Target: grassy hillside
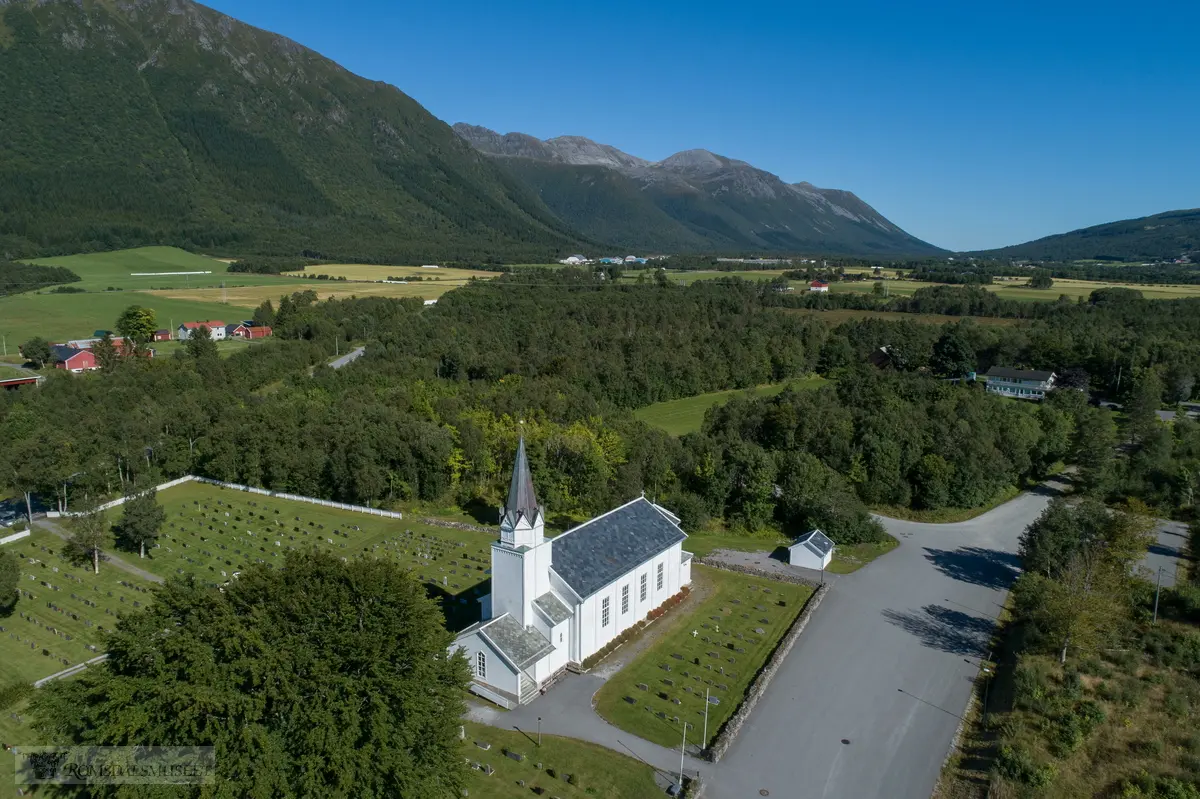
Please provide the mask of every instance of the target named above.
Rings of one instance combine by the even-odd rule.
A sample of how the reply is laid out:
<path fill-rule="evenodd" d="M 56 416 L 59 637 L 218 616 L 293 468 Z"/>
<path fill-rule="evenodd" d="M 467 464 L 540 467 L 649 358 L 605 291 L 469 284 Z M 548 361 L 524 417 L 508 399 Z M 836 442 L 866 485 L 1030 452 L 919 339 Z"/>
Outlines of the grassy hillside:
<path fill-rule="evenodd" d="M 673 435 L 681 435 L 700 430 L 707 410 L 714 406 L 724 404 L 734 397 L 743 394 L 758 396 L 774 396 L 789 387 L 800 389 L 818 387 L 828 382 L 823 378 L 816 377 L 807 379 L 800 379 L 762 386 L 747 390 L 738 389 L 705 393 L 676 400 L 660 402 L 639 409 L 634 412 L 635 417 L 647 423 L 658 427 Z"/>
<path fill-rule="evenodd" d="M 1194 260 L 1200 256 L 1200 209 L 1171 211 L 1151 216 L 1102 224 L 1003 248 L 975 253 L 983 257 L 1017 258 L 1062 261 L 1093 259 L 1133 261 L 1171 259 L 1190 253 Z"/>
<path fill-rule="evenodd" d="M 150 307 L 156 312 L 159 325 L 167 328 L 172 319 L 176 325 L 183 321 L 217 319 L 224 320 L 228 316 L 241 318 L 246 310 L 213 302 L 198 302 L 194 300 L 158 297 L 138 292 L 118 291 L 80 294 L 27 294 L 0 298 L 0 331 L 7 337 L 10 353 L 15 351 L 14 345 L 37 335 L 55 341 L 88 337 L 97 329 L 112 329 L 120 313 L 129 305 L 138 304 Z"/>
<path fill-rule="evenodd" d="M 451 129 L 394 87 L 360 78 L 308 49 L 185 0 L 148 0 L 136 4 L 14 1 L 0 5 L 3 55 L 0 65 L 0 219 L 0 255 L 22 256 L 171 243 L 209 251 L 288 254 L 400 263 L 438 259 L 542 259 L 577 246 L 576 237 L 530 191 L 454 135 Z"/>
<path fill-rule="evenodd" d="M 81 280 L 73 286 L 90 291 L 101 291 L 109 288 L 136 289 L 183 287 L 258 285 L 279 282 L 278 277 L 244 273 L 229 273 L 227 262 L 166 246 L 151 246 L 138 248 L 50 257 L 35 259 L 31 263 L 66 267 L 79 276 Z M 186 275 L 168 274 L 174 272 L 208 273 Z"/>

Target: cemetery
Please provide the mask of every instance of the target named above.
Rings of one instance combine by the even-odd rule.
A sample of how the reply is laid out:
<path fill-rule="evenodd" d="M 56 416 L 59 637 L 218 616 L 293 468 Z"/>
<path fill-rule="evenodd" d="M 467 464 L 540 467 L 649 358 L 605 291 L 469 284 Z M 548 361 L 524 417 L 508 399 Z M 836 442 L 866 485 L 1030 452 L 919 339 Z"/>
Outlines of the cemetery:
<path fill-rule="evenodd" d="M 595 797 L 651 797 L 664 795 L 663 787 L 656 785 L 654 769 L 634 759 L 603 747 L 577 740 L 545 735 L 538 747 L 536 730 L 505 730 L 466 721 L 464 728 L 463 752 L 468 766 L 467 797 L 486 799 L 522 799 L 539 796 L 549 799 L 591 799 Z"/>
<path fill-rule="evenodd" d="M 89 565 L 74 565 L 62 555 L 63 540 L 36 528 L 30 537 L 5 545 L 5 549 L 20 558 L 22 574 L 19 583 L 20 597 L 11 615 L 0 619 L 0 686 L 16 681 L 34 681 L 95 657 L 103 651 L 103 634 L 114 627 L 120 614 L 140 608 L 151 600 L 152 583 L 101 563 L 100 574 L 94 574 Z"/>
<path fill-rule="evenodd" d="M 707 595 L 689 614 L 666 622 L 672 626 L 606 683 L 596 695 L 596 711 L 613 725 L 661 745 L 679 748 L 686 722 L 690 752 L 710 745 L 724 723 L 738 707 L 754 679 L 814 591 L 810 586 L 754 577 L 698 566 L 693 571 L 693 582 L 703 585 Z"/>
<path fill-rule="evenodd" d="M 158 500 L 167 514 L 160 536 L 143 561 L 132 558 L 141 567 L 164 578 L 191 573 L 215 586 L 227 582 L 251 564 L 279 565 L 288 551 L 310 547 L 327 550 L 346 558 L 365 556 L 396 558 L 441 600 L 451 629 L 464 626 L 478 618 L 478 597 L 486 592 L 490 568 L 490 544 L 498 535 L 454 527 L 436 526 L 409 519 L 398 520 L 266 496 L 191 481 L 158 493 Z M 119 520 L 119 508 L 110 512 L 113 521 Z"/>

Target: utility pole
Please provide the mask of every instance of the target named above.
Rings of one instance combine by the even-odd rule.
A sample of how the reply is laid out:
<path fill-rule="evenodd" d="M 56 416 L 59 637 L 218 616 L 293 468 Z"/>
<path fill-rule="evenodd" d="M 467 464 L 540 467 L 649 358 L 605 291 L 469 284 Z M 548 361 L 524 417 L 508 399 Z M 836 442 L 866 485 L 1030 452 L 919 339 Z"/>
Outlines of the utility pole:
<path fill-rule="evenodd" d="M 1159 604 L 1159 600 L 1161 589 L 1161 580 L 1163 569 L 1162 565 L 1158 569 L 1153 618 L 1153 623 L 1157 624 L 1157 619 Z"/>

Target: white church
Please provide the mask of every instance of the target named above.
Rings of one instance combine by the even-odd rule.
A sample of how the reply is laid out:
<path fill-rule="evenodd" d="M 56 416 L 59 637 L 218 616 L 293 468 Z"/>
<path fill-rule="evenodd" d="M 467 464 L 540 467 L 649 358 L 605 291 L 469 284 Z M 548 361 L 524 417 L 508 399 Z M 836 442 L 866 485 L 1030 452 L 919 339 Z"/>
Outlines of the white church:
<path fill-rule="evenodd" d="M 451 649 L 464 651 L 474 671 L 472 691 L 507 708 L 532 701 L 571 664 L 580 664 L 690 583 L 692 554 L 681 550 L 687 536 L 679 526 L 679 518 L 642 496 L 548 540 L 544 534 L 544 512 L 537 502 L 523 439 L 519 444 L 507 502 L 500 512 L 501 539 L 492 545 L 491 594 L 481 600 L 484 620 L 460 633 Z"/>

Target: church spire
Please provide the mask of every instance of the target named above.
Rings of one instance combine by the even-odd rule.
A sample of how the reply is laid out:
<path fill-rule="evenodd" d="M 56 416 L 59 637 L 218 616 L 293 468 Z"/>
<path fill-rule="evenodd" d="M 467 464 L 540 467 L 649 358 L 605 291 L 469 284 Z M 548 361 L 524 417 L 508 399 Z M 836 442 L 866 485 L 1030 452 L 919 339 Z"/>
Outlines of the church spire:
<path fill-rule="evenodd" d="M 540 512 L 530 470 L 523 436 L 520 437 L 507 500 L 504 510 L 504 517 L 514 524 L 521 517 L 532 523 Z"/>

